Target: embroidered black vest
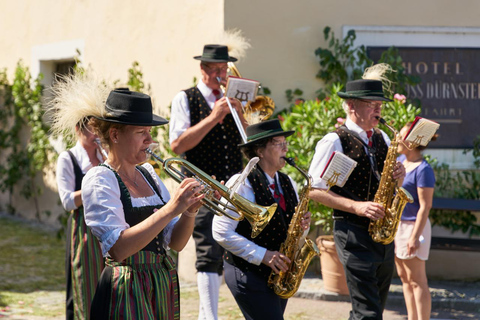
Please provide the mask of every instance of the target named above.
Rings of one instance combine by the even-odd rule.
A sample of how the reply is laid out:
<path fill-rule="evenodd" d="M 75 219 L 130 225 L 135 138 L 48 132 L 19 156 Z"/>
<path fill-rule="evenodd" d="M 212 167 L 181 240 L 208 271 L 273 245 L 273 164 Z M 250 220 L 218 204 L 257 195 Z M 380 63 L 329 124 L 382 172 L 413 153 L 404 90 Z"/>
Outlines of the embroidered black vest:
<path fill-rule="evenodd" d="M 242 170 L 242 156 L 238 147 L 241 142 L 241 137 L 232 117 L 229 113 L 224 119 L 222 123 L 217 124 L 202 140 L 198 145 L 183 154 L 182 157 L 195 165 L 210 175 L 215 175 L 217 181 L 227 181 L 234 174 Z M 196 86 L 185 91 L 189 102 L 191 126 L 195 125 L 205 118 L 211 113 L 211 109 L 203 96 Z"/>
<path fill-rule="evenodd" d="M 278 206 L 276 211 L 268 225 L 265 228 L 256 238 L 251 239 L 251 227 L 249 222 L 245 220 L 240 221 L 235 231 L 246 238 L 261 246 L 273 251 L 279 251 L 281 244 L 286 240 L 288 228 L 298 202 L 295 191 L 289 177 L 285 174 L 278 172 L 278 182 L 281 186 L 286 204 L 286 210 L 284 211 Z M 259 166 L 249 174 L 248 179 L 254 191 L 256 203 L 263 206 L 269 206 L 276 202 L 269 188 L 269 184 L 264 172 Z M 256 265 L 249 263 L 244 259 L 234 255 L 227 251 L 224 256 L 225 261 L 235 266 L 244 271 L 250 271 L 255 272 L 261 275 L 267 280 L 272 270 L 272 269 L 264 264 Z"/>
<path fill-rule="evenodd" d="M 374 197 L 379 185 L 379 182 L 373 173 L 369 159 L 365 150 L 365 146 L 356 138 L 350 133 L 346 127 L 342 126 L 335 131 L 339 135 L 344 154 L 358 162 L 358 163 L 345 184 L 342 188 L 335 186 L 331 188 L 332 191 L 344 197 L 356 200 L 373 201 Z M 383 138 L 382 133 L 376 128 L 372 136 L 373 146 L 375 149 L 375 159 L 379 174 L 383 173 L 382 172 L 388 149 L 387 145 Z M 338 210 L 334 210 L 334 216 L 343 216 L 348 213 Z M 365 218 L 365 224 L 371 220 Z"/>
<path fill-rule="evenodd" d="M 136 166 L 158 195 L 163 203 L 163 205 L 148 206 L 140 207 L 133 207 L 130 194 L 118 173 L 110 167 L 103 164 L 99 164 L 108 168 L 113 171 L 119 184 L 121 196 L 121 201 L 123 206 L 125 218 L 126 221 L 131 227 L 141 222 L 153 214 L 153 209 L 160 209 L 165 203 L 163 198 L 153 179 L 147 170 L 141 166 Z M 144 247 L 141 251 L 150 251 L 159 254 L 165 254 L 165 250 L 162 245 L 163 241 L 163 229 L 151 242 Z"/>

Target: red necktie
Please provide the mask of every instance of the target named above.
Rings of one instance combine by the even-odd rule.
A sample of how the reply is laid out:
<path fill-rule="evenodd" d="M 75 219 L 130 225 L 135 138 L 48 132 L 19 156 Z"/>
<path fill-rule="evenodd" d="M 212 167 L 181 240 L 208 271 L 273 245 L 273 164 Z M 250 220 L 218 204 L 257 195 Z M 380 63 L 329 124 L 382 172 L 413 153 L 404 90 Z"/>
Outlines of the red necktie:
<path fill-rule="evenodd" d="M 278 193 L 275 187 L 275 184 L 270 184 L 270 187 L 273 191 L 274 189 L 274 196 L 273 194 L 275 200 L 285 212 L 286 209 L 286 206 L 285 199 L 283 195 Z"/>
<path fill-rule="evenodd" d="M 368 146 L 371 147 L 372 147 L 373 143 L 371 138 L 373 134 L 373 131 L 366 131 L 367 136 L 368 140 Z"/>
<path fill-rule="evenodd" d="M 218 100 L 222 97 L 221 96 L 220 91 L 216 89 L 212 90 L 212 92 L 215 96 L 217 101 Z"/>

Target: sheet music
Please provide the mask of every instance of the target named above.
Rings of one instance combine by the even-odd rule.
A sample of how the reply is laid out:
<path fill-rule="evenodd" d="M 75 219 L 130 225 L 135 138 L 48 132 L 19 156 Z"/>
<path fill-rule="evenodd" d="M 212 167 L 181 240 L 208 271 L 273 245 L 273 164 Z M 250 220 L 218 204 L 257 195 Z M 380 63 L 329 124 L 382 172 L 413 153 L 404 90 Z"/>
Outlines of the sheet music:
<path fill-rule="evenodd" d="M 254 101 L 258 92 L 259 82 L 253 80 L 242 78 L 234 77 L 230 76 L 227 81 L 226 92 L 226 96 L 231 98 L 235 98 L 239 100 L 243 103 L 249 101 Z"/>
<path fill-rule="evenodd" d="M 404 140 L 423 146 L 426 146 L 439 128 L 440 124 L 424 118 L 417 117 L 415 121 Z"/>
<path fill-rule="evenodd" d="M 340 152 L 335 151 L 332 155 L 326 167 L 322 173 L 321 178 L 325 181 L 330 185 L 336 185 L 343 188 L 351 173 L 356 166 L 357 162 Z"/>

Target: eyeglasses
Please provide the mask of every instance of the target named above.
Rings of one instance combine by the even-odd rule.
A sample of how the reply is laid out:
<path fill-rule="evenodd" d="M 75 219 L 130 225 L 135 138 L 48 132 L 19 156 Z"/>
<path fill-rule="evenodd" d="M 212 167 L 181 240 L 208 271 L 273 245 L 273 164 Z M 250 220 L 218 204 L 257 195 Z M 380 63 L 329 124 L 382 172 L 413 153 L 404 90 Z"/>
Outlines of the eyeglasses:
<path fill-rule="evenodd" d="M 372 100 L 358 99 L 357 100 L 363 103 L 366 107 L 373 108 L 383 108 L 383 102 L 379 101 Z"/>
<path fill-rule="evenodd" d="M 289 142 L 287 141 L 283 142 L 275 143 L 272 143 L 273 146 L 282 148 L 282 149 L 287 147 L 289 146 Z"/>
<path fill-rule="evenodd" d="M 220 67 L 213 67 L 206 64 L 203 64 L 203 67 L 204 65 L 206 71 L 211 74 L 219 74 L 227 71 L 228 70 L 228 66 Z"/>

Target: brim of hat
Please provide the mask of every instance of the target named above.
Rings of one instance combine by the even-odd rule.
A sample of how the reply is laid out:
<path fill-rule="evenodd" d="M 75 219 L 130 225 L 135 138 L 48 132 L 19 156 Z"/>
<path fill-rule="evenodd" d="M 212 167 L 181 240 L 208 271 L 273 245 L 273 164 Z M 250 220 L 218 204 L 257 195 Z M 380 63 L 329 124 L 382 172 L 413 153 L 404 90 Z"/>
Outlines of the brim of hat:
<path fill-rule="evenodd" d="M 380 96 L 362 96 L 354 95 L 343 92 L 338 92 L 337 94 L 340 98 L 347 99 L 359 99 L 377 101 L 383 101 L 390 102 L 394 100 Z"/>
<path fill-rule="evenodd" d="M 283 136 L 287 137 L 292 135 L 296 131 L 282 131 L 280 132 L 272 133 L 272 134 L 253 140 L 243 144 L 239 144 L 238 147 L 243 147 L 252 145 L 257 143 L 263 140 L 274 137 L 279 136 Z"/>
<path fill-rule="evenodd" d="M 162 117 L 155 115 L 153 115 L 151 123 L 143 123 L 145 122 L 140 123 L 134 122 L 128 122 L 112 118 L 108 118 L 96 117 L 95 115 L 95 118 L 105 121 L 115 123 L 128 125 L 139 126 L 156 126 L 168 124 L 168 120 Z"/>
<path fill-rule="evenodd" d="M 234 57 L 229 57 L 229 59 L 218 59 L 202 58 L 202 56 L 195 56 L 194 59 L 203 61 L 208 62 L 236 62 L 238 59 Z"/>

